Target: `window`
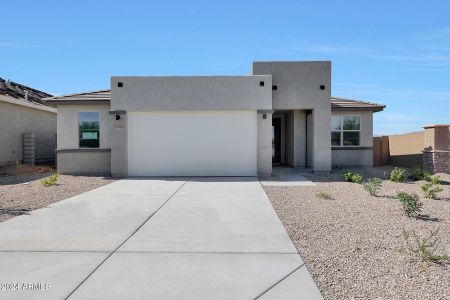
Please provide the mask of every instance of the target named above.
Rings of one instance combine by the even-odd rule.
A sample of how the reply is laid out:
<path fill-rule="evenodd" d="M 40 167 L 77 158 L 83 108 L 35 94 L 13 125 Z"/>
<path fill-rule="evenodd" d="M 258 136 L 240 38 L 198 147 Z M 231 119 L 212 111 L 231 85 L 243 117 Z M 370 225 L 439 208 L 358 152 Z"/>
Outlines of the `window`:
<path fill-rule="evenodd" d="M 360 116 L 332 116 L 331 123 L 331 146 L 360 146 Z"/>
<path fill-rule="evenodd" d="M 99 138 L 100 140 L 99 131 L 99 112 L 79 112 L 78 116 L 79 118 L 79 148 L 99 148 Z"/>

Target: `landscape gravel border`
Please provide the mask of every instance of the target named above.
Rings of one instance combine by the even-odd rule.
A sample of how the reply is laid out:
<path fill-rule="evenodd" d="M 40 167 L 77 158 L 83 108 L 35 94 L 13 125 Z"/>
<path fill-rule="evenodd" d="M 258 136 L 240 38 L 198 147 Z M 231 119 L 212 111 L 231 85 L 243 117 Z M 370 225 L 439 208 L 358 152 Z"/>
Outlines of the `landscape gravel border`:
<path fill-rule="evenodd" d="M 48 187 L 44 187 L 41 182 L 42 179 L 49 176 L 55 172 L 52 168 L 37 166 L 28 166 L 8 169 L 14 176 L 4 176 L 0 177 L 0 222 L 2 222 L 20 215 L 26 214 L 33 210 L 45 207 L 51 204 L 96 188 L 116 181 L 110 177 L 92 176 L 81 176 L 59 175 L 56 184 Z"/>
<path fill-rule="evenodd" d="M 441 240 L 441 252 L 450 254 L 450 174 L 440 174 L 443 190 L 439 195 L 439 200 L 424 199 L 420 187 L 424 181 L 399 183 L 387 181 L 392 167 L 381 168 L 351 168 L 353 172 L 360 173 L 365 178 L 378 177 L 384 180 L 378 196 L 371 196 L 363 189 L 362 185 L 343 181 L 343 170 L 335 170 L 331 175 L 304 175 L 318 185 L 302 187 L 264 187 L 267 194 L 293 242 L 300 253 L 325 299 L 450 299 L 450 262 L 435 263 L 422 260 L 406 251 L 401 229 L 414 230 L 421 236 L 429 235 L 429 231 L 439 227 Z M 409 218 L 404 215 L 395 196 L 399 191 L 414 192 L 422 197 L 424 218 Z M 322 199 L 316 195 L 321 192 L 330 194 L 333 199 Z"/>

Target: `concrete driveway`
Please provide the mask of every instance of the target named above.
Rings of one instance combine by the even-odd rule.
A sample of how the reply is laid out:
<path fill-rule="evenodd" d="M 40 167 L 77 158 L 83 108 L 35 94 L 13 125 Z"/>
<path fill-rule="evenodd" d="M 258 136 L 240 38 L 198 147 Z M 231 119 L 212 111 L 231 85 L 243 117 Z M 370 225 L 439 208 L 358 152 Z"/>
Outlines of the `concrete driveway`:
<path fill-rule="evenodd" d="M 92 299 L 321 299 L 321 295 L 289 238 L 259 183 L 255 178 L 192 178 L 172 179 L 124 179 L 35 211 L 28 215 L 20 216 L 0 224 L 0 298 Z"/>

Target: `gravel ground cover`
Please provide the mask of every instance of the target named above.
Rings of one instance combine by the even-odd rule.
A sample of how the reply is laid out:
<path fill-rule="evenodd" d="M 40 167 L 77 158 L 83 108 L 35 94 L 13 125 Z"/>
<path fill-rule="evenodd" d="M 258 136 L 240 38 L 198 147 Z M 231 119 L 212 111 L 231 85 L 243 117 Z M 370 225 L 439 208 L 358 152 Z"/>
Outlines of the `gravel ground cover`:
<path fill-rule="evenodd" d="M 318 184 L 311 187 L 268 187 L 264 188 L 293 242 L 300 253 L 325 299 L 450 299 L 450 260 L 439 263 L 424 261 L 408 252 L 402 230 L 415 230 L 418 235 L 425 237 L 432 230 L 439 228 L 441 241 L 440 254 L 450 254 L 450 174 L 437 174 L 441 177 L 443 190 L 439 195 L 439 201 L 424 198 L 420 187 L 425 181 L 397 183 L 384 179 L 378 196 L 370 196 L 361 184 L 343 182 L 342 171 L 337 171 L 329 175 L 304 175 Z M 401 191 L 418 194 L 423 205 L 421 218 L 409 218 L 404 215 L 398 201 L 393 198 Z M 367 178 L 376 176 L 382 179 L 389 176 L 391 168 L 351 169 Z M 322 199 L 316 195 L 321 192 L 329 193 L 333 199 Z"/>
<path fill-rule="evenodd" d="M 47 166 L 30 166 L 20 165 L 15 167 L 0 168 L 0 222 L 2 222 L 19 215 L 26 214 L 33 210 L 47 206 L 51 204 L 107 184 L 115 180 L 106 177 L 78 176 L 60 175 L 55 185 L 47 187 L 42 186 L 41 180 L 55 172 L 54 168 Z"/>

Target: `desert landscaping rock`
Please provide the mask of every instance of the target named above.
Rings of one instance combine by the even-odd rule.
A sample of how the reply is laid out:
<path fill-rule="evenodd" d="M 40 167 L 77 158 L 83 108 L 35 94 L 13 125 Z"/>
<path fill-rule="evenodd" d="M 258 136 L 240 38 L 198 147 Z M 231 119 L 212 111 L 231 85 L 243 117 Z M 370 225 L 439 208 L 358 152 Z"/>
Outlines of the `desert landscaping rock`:
<path fill-rule="evenodd" d="M 422 261 L 406 252 L 402 229 L 413 230 L 423 236 L 429 235 L 429 231 L 439 227 L 442 246 L 439 253 L 450 254 L 450 175 L 440 174 L 444 191 L 439 194 L 440 200 L 424 199 L 420 187 L 424 182 L 416 182 L 396 183 L 384 180 L 378 197 L 371 197 L 359 184 L 343 182 L 341 172 L 335 172 L 331 175 L 307 175 L 318 186 L 300 187 L 265 187 L 265 190 L 290 236 L 305 262 L 325 299 L 450 299 L 450 264 L 448 260 L 440 264 Z M 424 204 L 422 211 L 423 219 L 409 218 L 403 215 L 399 204 L 394 198 L 399 191 L 413 192 L 418 194 Z M 360 173 L 366 178 L 377 176 L 383 179 L 389 175 L 390 168 L 376 168 L 365 170 L 352 170 Z M 332 194 L 333 200 L 322 199 L 316 196 L 320 191 Z"/>
<path fill-rule="evenodd" d="M 39 180 L 49 176 L 56 171 L 51 168 L 39 166 L 20 166 L 18 167 L 0 169 L 4 174 L 0 177 L 0 222 L 2 222 L 19 215 L 26 214 L 33 210 L 47 206 L 51 204 L 110 183 L 115 180 L 105 177 L 59 175 L 56 185 L 45 188 Z"/>

